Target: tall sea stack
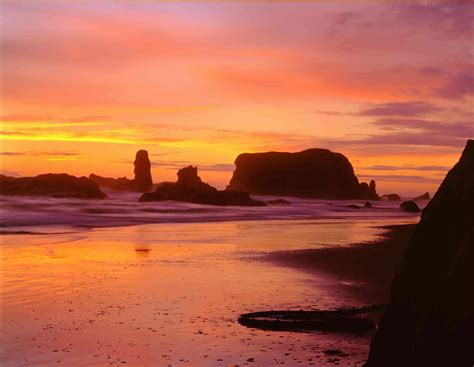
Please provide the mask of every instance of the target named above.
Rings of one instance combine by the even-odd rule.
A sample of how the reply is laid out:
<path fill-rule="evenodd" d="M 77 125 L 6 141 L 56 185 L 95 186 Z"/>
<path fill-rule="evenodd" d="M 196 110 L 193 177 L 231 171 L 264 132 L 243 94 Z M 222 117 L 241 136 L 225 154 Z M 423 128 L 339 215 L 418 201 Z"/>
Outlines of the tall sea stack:
<path fill-rule="evenodd" d="M 433 198 L 423 211 L 421 218 L 392 283 L 391 296 L 387 309 L 380 322 L 379 328 L 373 339 L 366 367 L 417 366 L 472 366 L 474 362 L 473 334 L 474 326 L 474 140 L 469 140 L 460 160 L 449 172 Z"/>
<path fill-rule="evenodd" d="M 375 190 L 375 180 L 368 184 L 359 182 L 349 161 L 344 155 L 325 149 L 311 149 L 296 153 L 278 152 L 255 153 L 251 154 L 247 153 L 239 155 L 235 161 L 236 168 L 231 179 L 228 189 L 245 191 L 251 194 L 264 195 L 305 197 L 309 198 L 378 200 L 379 198 Z"/>
<path fill-rule="evenodd" d="M 133 186 L 134 190 L 141 192 L 147 192 L 152 190 L 153 184 L 151 173 L 151 164 L 146 150 L 140 150 L 136 153 L 136 157 L 134 163 L 134 170 L 135 178 L 133 181 Z"/>

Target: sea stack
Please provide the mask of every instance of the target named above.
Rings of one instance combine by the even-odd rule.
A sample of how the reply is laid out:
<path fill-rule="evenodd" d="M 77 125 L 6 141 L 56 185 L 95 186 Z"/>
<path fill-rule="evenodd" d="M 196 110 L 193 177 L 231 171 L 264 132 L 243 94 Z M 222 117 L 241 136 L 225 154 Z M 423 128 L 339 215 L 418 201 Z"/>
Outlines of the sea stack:
<path fill-rule="evenodd" d="M 151 163 L 149 159 L 148 152 L 145 150 L 139 150 L 136 154 L 134 165 L 134 170 L 135 178 L 133 181 L 133 186 L 134 190 L 141 192 L 147 192 L 152 190 L 153 184 L 151 173 Z"/>
<path fill-rule="evenodd" d="M 189 166 L 179 170 L 177 173 L 178 178 L 177 182 L 160 182 L 153 193 L 145 193 L 139 198 L 139 202 L 162 201 L 167 200 L 189 202 L 191 203 L 224 206 L 265 206 L 265 203 L 258 201 L 252 199 L 248 193 L 240 191 L 226 190 L 218 190 L 212 186 L 202 181 L 197 172 L 197 167 Z"/>
<path fill-rule="evenodd" d="M 474 349 L 472 343 L 472 335 L 474 326 L 474 140 L 469 140 L 459 162 L 450 170 L 433 198 L 424 209 L 420 220 L 392 283 L 390 300 L 387 309 L 380 322 L 378 330 L 373 338 L 366 367 L 383 366 L 472 366 L 474 362 Z"/>
<path fill-rule="evenodd" d="M 278 152 L 255 153 L 251 154 L 247 153 L 239 155 L 235 161 L 236 168 L 228 188 L 232 190 L 239 190 L 258 195 L 289 196 L 313 198 L 338 199 L 355 199 L 378 200 L 379 198 L 375 190 L 375 181 L 371 181 L 369 185 L 365 183 L 360 183 L 354 173 L 352 165 L 344 155 L 325 149 L 311 149 L 296 153 Z"/>

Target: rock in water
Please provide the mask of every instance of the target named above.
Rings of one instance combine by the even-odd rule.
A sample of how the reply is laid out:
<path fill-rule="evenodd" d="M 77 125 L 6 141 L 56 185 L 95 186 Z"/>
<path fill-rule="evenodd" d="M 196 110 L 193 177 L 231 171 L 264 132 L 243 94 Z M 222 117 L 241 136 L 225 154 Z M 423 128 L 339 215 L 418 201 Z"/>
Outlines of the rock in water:
<path fill-rule="evenodd" d="M 474 140 L 469 140 L 460 160 L 449 172 L 433 198 L 424 210 L 392 284 L 390 301 L 371 344 L 371 348 L 366 366 L 472 366 L 474 362 L 473 334 L 474 324 Z"/>
<path fill-rule="evenodd" d="M 91 173 L 88 178 L 95 182 L 101 187 L 109 188 L 115 190 L 120 191 L 124 191 L 131 190 L 133 181 L 126 178 L 127 177 L 115 178 L 104 177 Z"/>
<path fill-rule="evenodd" d="M 407 212 L 418 213 L 421 211 L 415 201 L 409 200 L 410 201 L 405 201 L 400 205 L 400 209 Z"/>
<path fill-rule="evenodd" d="M 146 150 L 140 150 L 136 153 L 136 157 L 134 163 L 134 167 L 135 178 L 133 182 L 133 188 L 137 191 L 143 192 L 147 192 L 152 190 L 153 184 L 151 173 L 151 164 Z"/>
<path fill-rule="evenodd" d="M 266 204 L 271 205 L 288 205 L 292 204 L 288 201 L 284 199 L 280 198 L 281 199 L 277 199 L 266 201 Z"/>
<path fill-rule="evenodd" d="M 382 195 L 381 199 L 383 200 L 394 201 L 400 201 L 401 199 L 401 197 L 397 194 L 394 193 L 390 194 L 386 194 Z"/>
<path fill-rule="evenodd" d="M 34 177 L 23 177 L 17 178 L 0 175 L 0 194 L 9 195 L 44 196 L 62 198 L 101 199 L 107 197 L 99 188 L 97 183 L 85 177 L 77 177 L 66 174 L 45 174 Z"/>
<path fill-rule="evenodd" d="M 226 190 L 218 190 L 214 191 L 198 192 L 193 199 L 192 202 L 202 204 L 212 205 L 227 206 L 263 206 L 267 205 L 264 202 L 253 200 L 248 193 L 240 191 Z"/>
<path fill-rule="evenodd" d="M 177 183 L 178 184 L 190 187 L 198 187 L 203 185 L 203 183 L 200 177 L 198 176 L 197 171 L 197 167 L 189 166 L 179 170 L 177 173 L 178 178 Z M 205 184 L 207 188 L 211 187 L 209 185 Z"/>
<path fill-rule="evenodd" d="M 229 185 L 227 189 L 245 191 L 251 194 L 281 196 L 290 196 L 314 198 L 341 199 L 359 199 L 378 200 L 379 198 L 375 191 L 375 182 L 368 183 L 359 183 L 352 166 L 347 158 L 342 154 L 332 152 L 326 149 L 310 149 L 296 153 L 277 152 L 257 153 L 245 153 L 238 156 L 235 162 L 236 167 Z"/>
<path fill-rule="evenodd" d="M 248 193 L 240 191 L 226 190 L 220 191 L 208 184 L 203 182 L 197 173 L 197 167 L 189 166 L 177 171 L 178 179 L 176 183 L 168 182 L 164 182 L 159 184 L 154 192 L 150 193 L 146 193 L 141 196 L 139 202 L 172 200 L 173 201 L 181 201 L 200 204 L 216 205 L 225 206 L 229 205 L 244 206 L 263 206 L 266 204 L 252 199 Z"/>
<path fill-rule="evenodd" d="M 424 194 L 417 197 L 412 200 L 417 201 L 429 200 L 430 198 L 430 194 L 427 192 L 425 193 Z"/>

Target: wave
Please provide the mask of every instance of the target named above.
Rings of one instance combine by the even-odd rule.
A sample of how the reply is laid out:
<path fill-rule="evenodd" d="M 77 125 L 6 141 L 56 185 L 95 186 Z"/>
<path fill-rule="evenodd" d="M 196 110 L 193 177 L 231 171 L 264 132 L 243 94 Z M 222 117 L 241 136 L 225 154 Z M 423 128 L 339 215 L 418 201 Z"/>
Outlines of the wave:
<path fill-rule="evenodd" d="M 292 203 L 288 205 L 259 207 L 222 207 L 170 201 L 139 203 L 137 193 L 107 192 L 109 198 L 102 200 L 89 200 L 57 198 L 0 196 L 0 203 L 2 207 L 1 220 L 2 234 L 13 233 L 16 227 L 33 226 L 51 226 L 102 227 L 120 226 L 153 223 L 213 222 L 219 221 L 266 220 L 291 219 L 318 219 L 359 218 L 378 219 L 385 218 L 412 217 L 417 215 L 399 210 L 399 202 L 382 201 L 372 203 L 374 208 L 366 208 L 356 209 L 348 207 L 351 203 L 362 206 L 364 202 L 359 200 L 341 201 L 282 197 Z M 266 201 L 276 198 L 255 196 L 256 199 Z"/>

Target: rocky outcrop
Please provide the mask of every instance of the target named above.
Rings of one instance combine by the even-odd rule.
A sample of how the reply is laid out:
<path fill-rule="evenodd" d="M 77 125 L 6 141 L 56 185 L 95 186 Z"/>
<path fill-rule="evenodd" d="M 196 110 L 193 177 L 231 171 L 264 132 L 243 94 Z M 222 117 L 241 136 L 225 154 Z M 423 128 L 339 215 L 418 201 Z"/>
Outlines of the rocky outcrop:
<path fill-rule="evenodd" d="M 0 194 L 7 195 L 42 196 L 61 198 L 101 199 L 105 198 L 106 196 L 95 182 L 85 177 L 77 177 L 66 174 L 44 174 L 33 177 L 25 177 L 17 178 L 0 175 Z"/>
<path fill-rule="evenodd" d="M 139 150 L 136 154 L 134 165 L 134 171 L 135 177 L 132 186 L 135 191 L 143 192 L 147 192 L 152 190 L 153 184 L 151 173 L 151 163 L 148 156 L 148 152 L 145 150 Z"/>
<path fill-rule="evenodd" d="M 474 362 L 474 350 L 472 346 L 472 334 L 474 327 L 474 140 L 469 140 L 460 160 L 449 172 L 437 192 L 424 210 L 392 284 L 391 295 L 388 307 L 380 322 L 378 330 L 373 338 L 368 360 L 365 366 L 472 366 Z"/>
<path fill-rule="evenodd" d="M 407 212 L 418 213 L 421 211 L 415 201 L 409 200 L 410 201 L 405 201 L 400 205 L 400 209 Z"/>
<path fill-rule="evenodd" d="M 227 205 L 246 206 L 263 206 L 265 203 L 253 200 L 248 193 L 240 191 L 228 190 L 220 191 L 208 184 L 203 182 L 197 173 L 197 167 L 189 166 L 178 171 L 178 179 L 176 183 L 168 182 L 160 183 L 153 193 L 146 193 L 141 196 L 139 202 L 156 201 L 163 201 L 167 200 L 187 202 L 201 204 L 227 206 Z"/>
<path fill-rule="evenodd" d="M 430 198 L 430 194 L 427 192 L 425 193 L 424 194 L 417 197 L 412 200 L 417 201 L 429 200 Z"/>
<path fill-rule="evenodd" d="M 127 191 L 148 192 L 153 189 L 153 183 L 151 173 L 151 163 L 148 156 L 148 152 L 145 150 L 140 150 L 136 153 L 136 157 L 134 163 L 134 170 L 135 178 L 131 180 L 125 177 L 119 178 L 112 178 L 99 176 L 92 173 L 88 177 L 95 182 L 101 187 L 119 191 Z"/>
<path fill-rule="evenodd" d="M 263 206 L 267 205 L 264 202 L 253 200 L 248 193 L 240 191 L 226 190 L 217 190 L 215 191 L 211 191 L 201 192 L 197 193 L 192 202 L 202 204 L 212 205 L 227 206 Z"/>
<path fill-rule="evenodd" d="M 125 191 L 132 190 L 132 186 L 133 180 L 130 180 L 125 177 L 119 178 L 113 178 L 98 176 L 100 175 L 90 174 L 88 178 L 95 182 L 101 187 L 119 191 Z"/>
<path fill-rule="evenodd" d="M 274 152 L 246 154 L 239 155 L 235 161 L 236 168 L 227 189 L 244 191 L 258 195 L 291 196 L 313 198 L 340 199 L 359 199 L 378 200 L 379 198 L 376 193 L 374 180 L 369 185 L 365 183 L 359 183 L 352 166 L 347 158 L 342 154 L 332 152 L 326 149 L 311 149 L 296 153 Z"/>
<path fill-rule="evenodd" d="M 401 199 L 401 197 L 397 194 L 394 193 L 390 194 L 386 194 L 382 195 L 381 199 L 383 200 L 394 201 L 400 201 Z"/>
<path fill-rule="evenodd" d="M 270 200 L 265 202 L 269 205 L 287 205 L 292 204 L 288 201 L 280 198 L 281 199 Z"/>
<path fill-rule="evenodd" d="M 404 201 L 404 202 L 400 204 L 400 209 L 406 212 L 413 213 L 417 213 L 421 212 L 420 208 L 417 203 L 416 203 L 412 200 L 407 200 L 409 201 Z"/>

